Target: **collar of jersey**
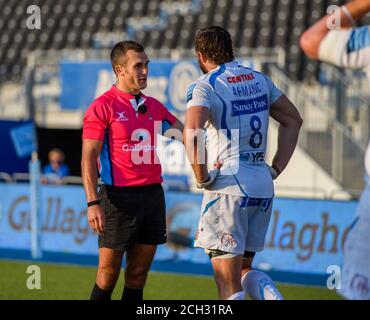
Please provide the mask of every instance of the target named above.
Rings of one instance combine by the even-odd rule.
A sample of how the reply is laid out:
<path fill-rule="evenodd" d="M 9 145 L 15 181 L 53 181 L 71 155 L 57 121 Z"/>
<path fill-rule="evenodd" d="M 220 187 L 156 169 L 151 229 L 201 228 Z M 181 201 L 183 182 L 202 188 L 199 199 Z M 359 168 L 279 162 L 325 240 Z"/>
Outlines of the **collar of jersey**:
<path fill-rule="evenodd" d="M 214 69 L 208 72 L 210 73 L 207 74 L 211 74 L 217 71 L 224 65 L 226 69 L 227 68 L 235 68 L 240 66 L 238 65 L 240 65 L 238 61 L 234 60 L 231 61 L 220 65 L 219 65 Z"/>
<path fill-rule="evenodd" d="M 130 100 L 131 99 L 135 99 L 135 96 L 129 93 L 127 93 L 118 89 L 114 84 L 112 87 L 113 91 L 123 98 Z M 140 93 L 141 97 L 140 102 L 145 100 L 146 100 L 146 96 L 141 92 Z M 140 105 L 142 103 L 139 103 L 139 104 Z"/>
<path fill-rule="evenodd" d="M 235 60 L 232 60 L 232 61 L 225 63 L 225 66 L 228 68 L 234 68 L 239 66 L 239 62 Z"/>

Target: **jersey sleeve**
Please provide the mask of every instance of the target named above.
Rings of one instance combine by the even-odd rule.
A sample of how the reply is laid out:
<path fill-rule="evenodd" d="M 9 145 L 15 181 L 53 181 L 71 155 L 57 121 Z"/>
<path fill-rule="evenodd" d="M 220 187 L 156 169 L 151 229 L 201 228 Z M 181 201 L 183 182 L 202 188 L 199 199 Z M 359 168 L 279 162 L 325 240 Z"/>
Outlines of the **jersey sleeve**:
<path fill-rule="evenodd" d="M 157 104 L 159 108 L 161 116 L 162 122 L 162 134 L 172 127 L 172 125 L 176 122 L 177 118 L 160 102 L 156 100 L 154 100 Z"/>
<path fill-rule="evenodd" d="M 210 102 L 212 97 L 213 91 L 212 87 L 210 85 L 203 81 L 199 82 L 197 82 L 190 85 L 187 91 L 187 108 L 189 108 L 193 106 L 201 106 L 205 107 L 209 109 L 211 108 L 211 104 Z"/>
<path fill-rule="evenodd" d="M 370 26 L 364 26 L 364 27 L 341 30 L 331 30 L 321 42 L 319 49 L 319 59 L 323 61 L 331 63 L 341 67 L 355 68 L 360 69 L 370 67 Z"/>
<path fill-rule="evenodd" d="M 279 98 L 283 95 L 283 92 L 279 89 L 276 86 L 270 78 L 266 76 L 267 85 L 268 85 L 270 101 L 270 105 L 271 105 Z"/>
<path fill-rule="evenodd" d="M 109 104 L 105 102 L 98 99 L 93 102 L 88 108 L 85 114 L 83 122 L 83 132 L 82 139 L 92 139 L 97 140 L 104 141 L 105 131 L 108 126 L 110 122 L 111 116 L 111 112 Z"/>
<path fill-rule="evenodd" d="M 175 123 L 177 119 L 162 103 L 158 102 L 158 103 L 160 110 L 162 122 L 165 123 L 169 124 L 171 126 Z"/>

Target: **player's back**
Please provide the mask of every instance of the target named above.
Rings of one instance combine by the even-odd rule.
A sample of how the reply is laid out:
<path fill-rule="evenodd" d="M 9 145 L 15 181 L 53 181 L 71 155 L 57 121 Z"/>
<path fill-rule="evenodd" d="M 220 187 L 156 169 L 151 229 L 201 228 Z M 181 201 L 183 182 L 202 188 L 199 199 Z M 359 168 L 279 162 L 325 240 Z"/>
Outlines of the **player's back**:
<path fill-rule="evenodd" d="M 266 75 L 240 65 L 235 60 L 221 66 L 199 79 L 191 88 L 191 95 L 188 107 L 192 105 L 205 105 L 200 96 L 208 99 L 210 116 L 206 124 L 207 134 L 207 151 L 209 168 L 211 168 L 214 162 L 220 160 L 224 163 L 217 181 L 210 187 L 208 191 L 261 198 L 268 198 L 273 196 L 273 186 L 271 177 L 265 163 L 270 105 L 283 94 L 277 89 Z"/>

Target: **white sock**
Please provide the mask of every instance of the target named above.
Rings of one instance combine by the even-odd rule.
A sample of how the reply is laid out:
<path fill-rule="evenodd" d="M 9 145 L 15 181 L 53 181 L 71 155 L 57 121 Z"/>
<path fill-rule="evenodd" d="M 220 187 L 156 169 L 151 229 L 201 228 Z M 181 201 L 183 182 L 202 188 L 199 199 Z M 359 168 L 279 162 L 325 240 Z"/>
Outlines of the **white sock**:
<path fill-rule="evenodd" d="M 235 293 L 226 300 L 244 300 L 245 295 L 244 291 L 240 291 L 240 292 Z"/>
<path fill-rule="evenodd" d="M 255 270 L 251 270 L 244 274 L 241 280 L 242 287 L 245 293 L 250 296 L 254 300 L 283 300 L 283 297 L 275 286 L 271 278 L 266 274 L 260 271 Z"/>

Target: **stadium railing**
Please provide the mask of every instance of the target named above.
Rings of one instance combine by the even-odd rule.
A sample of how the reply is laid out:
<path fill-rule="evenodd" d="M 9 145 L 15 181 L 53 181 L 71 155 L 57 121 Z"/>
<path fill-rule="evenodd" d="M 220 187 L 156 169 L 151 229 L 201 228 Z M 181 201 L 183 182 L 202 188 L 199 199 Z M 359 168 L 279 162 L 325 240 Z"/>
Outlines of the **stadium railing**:
<path fill-rule="evenodd" d="M 334 199 L 332 200 L 338 199 L 342 199 L 342 196 L 344 196 L 348 193 L 352 194 L 352 200 L 356 200 L 360 198 L 360 197 L 363 192 L 363 190 L 357 189 L 353 189 L 351 190 L 334 190 L 329 193 L 328 194 L 328 198 L 326 199 Z"/>
<path fill-rule="evenodd" d="M 79 176 L 65 176 L 67 177 L 63 177 L 61 180 L 63 184 L 72 185 L 82 185 L 82 178 Z"/>
<path fill-rule="evenodd" d="M 21 182 L 27 182 L 27 184 L 30 180 L 30 174 L 28 173 L 13 173 L 12 177 L 13 181 L 18 183 Z"/>
<path fill-rule="evenodd" d="M 302 187 L 296 186 L 292 186 L 276 185 L 275 187 L 275 191 L 274 191 L 277 197 L 286 198 L 298 198 L 319 199 L 330 199 L 328 192 L 324 188 Z"/>
<path fill-rule="evenodd" d="M 0 181 L 2 181 L 8 183 L 28 183 L 30 180 L 30 174 L 28 173 L 14 173 L 11 175 L 6 172 L 0 172 Z M 66 176 L 61 179 L 61 183 L 65 185 L 82 185 L 82 178 L 79 176 Z M 41 175 L 41 177 L 45 177 L 48 175 Z"/>
<path fill-rule="evenodd" d="M 369 89 L 370 85 L 364 71 L 358 70 L 342 69 L 328 64 L 322 63 L 320 66 L 320 71 L 319 80 L 322 88 L 328 92 L 326 96 L 328 105 L 332 107 L 336 113 L 336 117 L 344 126 L 348 127 L 351 132 L 358 141 L 365 146 L 367 145 L 370 133 L 370 94 Z M 335 105 L 331 102 L 335 100 Z"/>
<path fill-rule="evenodd" d="M 359 189 L 346 190 L 348 189 L 341 189 L 329 191 L 323 188 L 298 186 L 275 185 L 275 193 L 277 197 L 284 198 L 304 198 L 311 199 L 334 200 L 340 200 L 347 199 L 348 193 L 352 194 L 354 199 L 358 199 L 363 191 Z M 187 183 L 183 181 L 173 179 L 165 178 L 163 185 L 164 191 L 179 192 L 185 192 L 202 193 L 202 189 L 191 189 Z M 30 175 L 27 173 L 15 173 L 12 175 L 6 172 L 0 172 L 0 183 L 29 183 Z M 82 187 L 82 178 L 79 176 L 69 176 L 61 178 L 61 185 L 77 185 Z"/>
<path fill-rule="evenodd" d="M 0 181 L 7 182 L 5 183 L 9 183 L 13 182 L 13 180 L 10 174 L 9 174 L 5 172 L 0 172 Z"/>
<path fill-rule="evenodd" d="M 365 149 L 365 145 L 356 139 L 353 135 L 350 130 L 337 120 L 334 108 L 330 107 L 330 104 L 335 105 L 335 100 L 330 100 L 330 94 L 317 86 L 310 88 L 305 84 L 293 81 L 286 76 L 281 68 L 273 64 L 269 64 L 268 69 L 270 76 L 275 83 L 295 104 L 299 110 L 304 120 L 304 123 L 300 134 L 299 145 L 315 160 L 340 184 L 347 190 L 362 190 L 364 185 L 363 172 L 363 160 Z"/>

